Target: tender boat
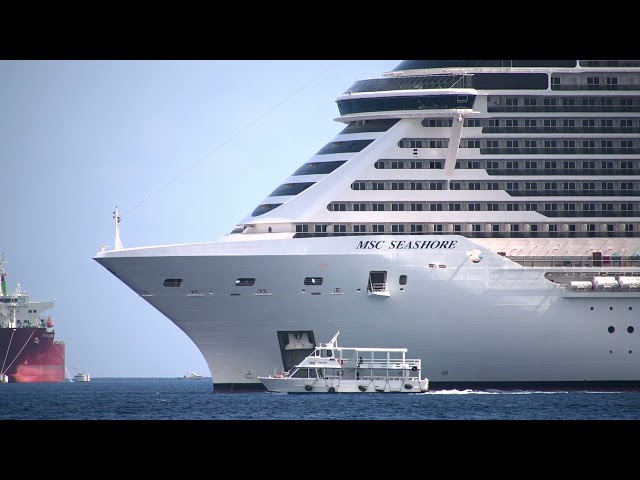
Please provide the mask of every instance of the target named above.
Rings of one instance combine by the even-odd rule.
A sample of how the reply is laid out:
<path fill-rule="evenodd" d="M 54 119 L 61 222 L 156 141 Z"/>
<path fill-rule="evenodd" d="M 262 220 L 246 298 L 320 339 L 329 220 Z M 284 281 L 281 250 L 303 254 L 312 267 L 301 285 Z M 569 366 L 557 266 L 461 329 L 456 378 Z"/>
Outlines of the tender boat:
<path fill-rule="evenodd" d="M 337 342 L 339 330 L 330 342 L 315 347 L 312 353 L 288 371 L 258 378 L 269 392 L 286 393 L 425 393 L 428 389 L 428 379 L 422 377 L 421 359 L 406 359 L 408 348 L 357 348 L 339 347 Z"/>
<path fill-rule="evenodd" d="M 76 382 L 89 382 L 90 380 L 90 374 L 89 374 L 85 372 L 79 372 L 74 376 L 73 381 Z"/>
<path fill-rule="evenodd" d="M 182 377 L 180 378 L 185 379 L 198 379 L 203 378 L 205 377 L 201 374 L 196 373 L 192 372 L 188 372 Z"/>

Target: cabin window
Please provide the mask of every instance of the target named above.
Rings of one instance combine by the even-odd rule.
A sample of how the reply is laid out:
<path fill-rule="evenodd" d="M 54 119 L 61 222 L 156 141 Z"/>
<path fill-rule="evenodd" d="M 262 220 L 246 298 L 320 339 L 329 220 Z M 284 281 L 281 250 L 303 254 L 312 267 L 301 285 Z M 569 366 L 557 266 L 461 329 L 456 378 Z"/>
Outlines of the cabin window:
<path fill-rule="evenodd" d="M 236 286 L 253 286 L 255 283 L 255 278 L 240 278 L 235 281 Z"/>
<path fill-rule="evenodd" d="M 400 275 L 399 280 L 399 284 L 402 285 L 406 285 L 407 283 L 407 276 L 405 275 Z"/>
<path fill-rule="evenodd" d="M 167 287 L 180 287 L 183 280 L 181 279 L 165 279 L 163 283 L 164 286 Z"/>
<path fill-rule="evenodd" d="M 323 277 L 306 277 L 304 280 L 304 285 L 315 285 L 317 286 L 322 285 L 323 281 Z"/>

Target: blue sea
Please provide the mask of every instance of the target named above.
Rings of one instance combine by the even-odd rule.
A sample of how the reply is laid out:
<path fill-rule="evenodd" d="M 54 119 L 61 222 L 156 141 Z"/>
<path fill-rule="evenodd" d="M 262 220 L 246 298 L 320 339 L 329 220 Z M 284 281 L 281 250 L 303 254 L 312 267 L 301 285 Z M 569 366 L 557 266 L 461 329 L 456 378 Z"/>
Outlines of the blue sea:
<path fill-rule="evenodd" d="M 92 378 L 90 382 L 78 383 L 0 384 L 0 420 L 255 420 L 397 420 L 640 420 L 640 391 L 603 392 L 581 391 L 462 391 L 450 390 L 432 391 L 422 394 L 305 394 L 294 395 L 269 393 L 213 393 L 211 378 L 188 380 L 168 378 Z"/>

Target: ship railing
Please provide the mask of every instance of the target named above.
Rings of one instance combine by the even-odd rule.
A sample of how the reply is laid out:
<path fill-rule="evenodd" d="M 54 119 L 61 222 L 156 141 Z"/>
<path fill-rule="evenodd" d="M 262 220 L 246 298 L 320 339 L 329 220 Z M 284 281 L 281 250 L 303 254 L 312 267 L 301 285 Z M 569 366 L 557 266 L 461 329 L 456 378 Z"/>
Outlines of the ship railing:
<path fill-rule="evenodd" d="M 394 374 L 384 375 L 380 374 L 372 375 L 365 375 L 361 373 L 355 377 L 349 377 L 348 380 L 355 380 L 360 382 L 379 381 L 384 382 L 394 380 L 421 380 L 421 378 L 414 375 L 410 375 L 411 371 L 407 372 L 405 371 L 403 375 Z M 326 380 L 345 380 L 345 377 L 338 375 L 330 376 L 322 377 Z"/>
<path fill-rule="evenodd" d="M 593 285 L 583 285 L 573 286 L 569 284 L 556 284 L 568 291 L 579 292 L 587 292 L 591 293 L 606 292 L 640 292 L 640 286 L 634 284 L 621 286 L 617 284 Z"/>
<path fill-rule="evenodd" d="M 393 379 L 400 380 L 407 380 L 409 376 L 399 376 L 399 375 L 395 377 L 391 376 L 387 377 L 388 376 L 382 376 L 376 375 L 378 376 L 359 376 L 361 377 L 356 379 L 356 380 L 363 381 L 367 381 L 371 380 L 376 381 L 380 381 L 395 380 Z M 414 377 L 413 377 L 410 379 L 418 379 Z"/>
<path fill-rule="evenodd" d="M 343 368 L 358 368 L 361 370 L 368 369 L 411 370 L 415 367 L 417 370 L 421 369 L 421 359 L 410 359 L 406 360 L 398 359 L 389 359 L 391 360 L 384 359 L 378 360 L 364 359 L 361 361 L 353 359 L 344 359 L 342 365 Z"/>
<path fill-rule="evenodd" d="M 32 325 L 30 321 L 28 320 L 17 320 L 14 325 L 13 328 L 28 328 L 37 327 L 37 325 Z"/>
<path fill-rule="evenodd" d="M 504 255 L 507 259 L 526 267 L 560 267 L 583 268 L 593 268 L 612 267 L 633 268 L 640 269 L 640 257 L 632 256 L 604 256 L 600 259 L 596 259 L 590 256 L 522 256 Z"/>
<path fill-rule="evenodd" d="M 374 293 L 380 293 L 388 291 L 387 284 L 388 283 L 371 283 L 371 288 Z"/>

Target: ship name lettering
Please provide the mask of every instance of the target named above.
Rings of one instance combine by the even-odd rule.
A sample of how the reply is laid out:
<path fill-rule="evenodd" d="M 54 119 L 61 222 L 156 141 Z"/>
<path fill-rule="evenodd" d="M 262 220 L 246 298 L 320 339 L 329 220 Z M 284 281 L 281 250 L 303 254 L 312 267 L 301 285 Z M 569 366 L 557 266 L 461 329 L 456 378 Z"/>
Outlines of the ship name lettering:
<path fill-rule="evenodd" d="M 377 242 L 371 241 L 360 241 L 358 244 L 357 249 L 381 249 L 382 247 L 386 242 L 384 241 L 375 241 Z"/>
<path fill-rule="evenodd" d="M 455 249 L 457 244 L 457 240 L 430 240 L 416 241 L 392 240 L 387 247 L 387 249 Z M 356 249 L 383 249 L 386 241 L 359 241 Z"/>

